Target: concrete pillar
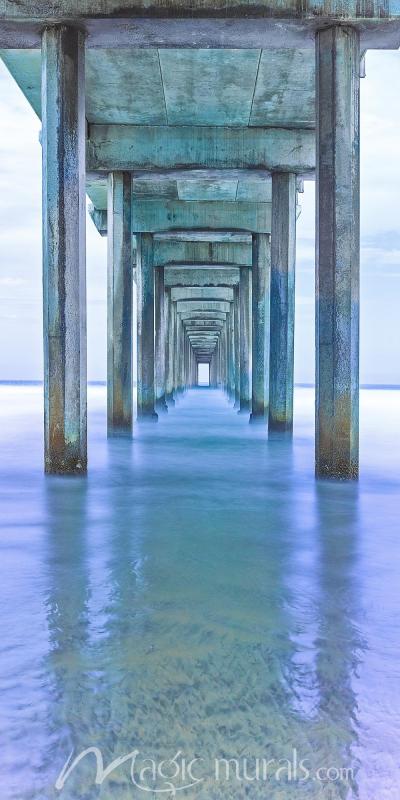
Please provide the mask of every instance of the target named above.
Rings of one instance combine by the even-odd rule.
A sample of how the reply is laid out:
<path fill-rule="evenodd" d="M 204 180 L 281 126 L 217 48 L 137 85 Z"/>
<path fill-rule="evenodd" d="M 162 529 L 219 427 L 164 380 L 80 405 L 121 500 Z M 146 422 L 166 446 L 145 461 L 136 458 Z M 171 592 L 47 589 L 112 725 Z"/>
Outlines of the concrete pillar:
<path fill-rule="evenodd" d="M 173 342 L 173 392 L 175 400 L 177 399 L 178 373 L 178 349 L 179 345 L 178 320 L 177 306 L 176 301 L 171 301 L 172 311 Z"/>
<path fill-rule="evenodd" d="M 210 387 L 216 388 L 218 383 L 217 361 L 218 353 L 218 343 L 214 350 L 211 358 L 210 369 Z"/>
<path fill-rule="evenodd" d="M 224 329 L 224 362 L 223 366 L 224 372 L 224 389 L 229 398 L 230 365 L 229 362 L 229 338 L 230 340 L 229 331 L 229 323 L 230 313 L 228 313 L 226 317 L 226 323 Z"/>
<path fill-rule="evenodd" d="M 181 344 L 180 370 L 180 382 L 181 392 L 184 393 L 185 389 L 185 357 L 186 341 L 186 337 L 183 325 L 182 320 L 180 320 Z"/>
<path fill-rule="evenodd" d="M 187 337 L 183 325 L 182 326 L 183 349 L 182 368 L 182 388 L 185 393 L 187 386 Z"/>
<path fill-rule="evenodd" d="M 166 336 L 166 342 L 167 346 L 166 351 L 166 401 L 169 406 L 175 405 L 175 402 L 173 394 L 174 386 L 174 323 L 173 308 L 174 304 L 171 300 L 171 291 L 169 287 L 165 291 L 165 301 L 166 299 L 165 314 L 167 327 Z"/>
<path fill-rule="evenodd" d="M 223 329 L 222 327 L 220 334 L 218 345 L 218 385 L 220 389 L 223 389 L 223 358 L 222 354 L 223 348 Z"/>
<path fill-rule="evenodd" d="M 240 267 L 240 281 L 239 290 L 240 310 L 239 319 L 240 345 L 240 413 L 249 413 L 250 409 L 250 343 L 251 339 L 250 312 L 250 286 L 251 270 L 247 267 Z"/>
<path fill-rule="evenodd" d="M 240 408 L 240 317 L 239 294 L 239 287 L 235 285 L 234 290 L 234 350 L 235 372 L 235 398 L 234 408 Z"/>
<path fill-rule="evenodd" d="M 194 387 L 197 383 L 197 373 L 196 375 L 197 369 L 196 360 L 194 351 L 192 345 L 191 345 L 190 349 L 191 353 L 192 369 L 192 374 L 191 383 Z"/>
<path fill-rule="evenodd" d="M 234 301 L 231 304 L 230 320 L 229 335 L 229 349 L 230 367 L 229 365 L 230 373 L 230 385 L 229 390 L 231 399 L 234 405 L 235 401 L 235 388 L 236 384 L 235 367 L 235 312 Z"/>
<path fill-rule="evenodd" d="M 295 285 L 296 225 L 296 175 L 291 173 L 272 173 L 272 222 L 271 245 L 271 288 L 270 317 L 270 367 L 269 390 L 269 431 L 291 432 L 293 428 L 294 345 Z"/>
<path fill-rule="evenodd" d="M 137 245 L 137 323 L 138 327 L 137 382 L 137 398 L 138 420 L 157 420 L 158 416 L 155 410 L 154 344 L 154 278 L 153 255 L 153 236 L 149 233 L 140 233 L 136 235 Z"/>
<path fill-rule="evenodd" d="M 227 315 L 226 325 L 227 341 L 227 393 L 230 400 L 234 401 L 234 350 L 232 345 L 233 343 L 233 304 L 230 303 L 231 310 Z"/>
<path fill-rule="evenodd" d="M 176 321 L 175 334 L 176 338 L 175 357 L 175 391 L 176 395 L 180 393 L 181 385 L 181 321 L 180 314 L 176 313 Z"/>
<path fill-rule="evenodd" d="M 166 390 L 165 386 L 166 378 L 166 333 L 165 310 L 165 295 L 164 272 L 164 266 L 154 268 L 155 298 L 155 382 L 156 404 L 157 410 L 165 412 L 168 411 L 165 396 Z"/>
<path fill-rule="evenodd" d="M 253 234 L 252 281 L 252 405 L 251 422 L 264 422 L 268 411 L 269 356 L 269 331 L 270 301 L 270 234 Z"/>
<path fill-rule="evenodd" d="M 132 358 L 133 340 L 132 317 L 133 281 L 132 258 L 131 203 L 132 202 L 131 177 L 130 172 L 114 172 L 109 174 L 108 185 L 108 280 L 107 303 L 107 428 L 108 436 L 132 435 L 133 406 L 132 401 Z"/>
<path fill-rule="evenodd" d="M 228 315 L 226 315 L 226 320 L 221 332 L 220 365 L 221 363 L 221 385 L 224 392 L 226 392 L 227 388 L 227 368 L 226 370 L 227 362 L 227 327 L 228 321 L 227 319 Z"/>
<path fill-rule="evenodd" d="M 45 469 L 47 473 L 73 474 L 87 471 L 86 351 L 85 200 L 85 103 L 84 36 L 82 32 L 65 26 L 44 29 L 42 40 L 42 145 L 43 167 L 43 279 L 44 301 L 44 413 Z"/>
<path fill-rule="evenodd" d="M 317 230 L 316 253 L 316 473 L 319 477 L 354 478 L 358 477 L 359 375 L 359 105 L 359 83 L 360 57 L 359 32 L 346 26 L 320 30 L 316 36 L 317 183 L 316 224 Z"/>

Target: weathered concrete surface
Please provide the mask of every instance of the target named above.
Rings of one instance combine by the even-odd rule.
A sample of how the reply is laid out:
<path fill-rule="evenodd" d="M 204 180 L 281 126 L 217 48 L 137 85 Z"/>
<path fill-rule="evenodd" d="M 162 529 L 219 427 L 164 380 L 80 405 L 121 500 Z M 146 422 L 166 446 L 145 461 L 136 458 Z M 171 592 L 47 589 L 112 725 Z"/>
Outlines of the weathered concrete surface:
<path fill-rule="evenodd" d="M 219 300 L 194 300 L 177 301 L 177 310 L 180 312 L 203 312 L 213 311 L 229 313 L 230 309 L 230 302 Z"/>
<path fill-rule="evenodd" d="M 158 416 L 155 410 L 154 338 L 154 277 L 153 254 L 153 237 L 150 233 L 137 234 L 137 282 L 138 286 L 137 293 L 137 362 L 137 412 L 139 421 L 148 420 L 156 421 Z"/>
<path fill-rule="evenodd" d="M 291 432 L 293 428 L 294 349 L 295 278 L 296 236 L 296 181 L 294 173 L 273 173 L 272 206 L 271 265 L 270 341 L 269 415 L 269 431 Z"/>
<path fill-rule="evenodd" d="M 135 231 L 152 232 L 165 231 L 183 228 L 191 229 L 216 228 L 224 229 L 229 228 L 252 232 L 271 232 L 271 203 L 203 201 L 134 201 L 132 205 L 132 223 Z"/>
<path fill-rule="evenodd" d="M 313 130 L 291 130 L 283 128 L 238 128 L 203 126 L 134 126 L 133 125 L 90 125 L 90 138 L 87 144 L 87 167 L 88 171 L 118 169 L 123 170 L 193 168 L 247 169 L 254 168 L 289 170 L 301 173 L 312 171 L 315 167 L 315 139 Z"/>
<path fill-rule="evenodd" d="M 355 474 L 357 384 L 354 375 L 358 352 L 358 274 L 356 264 L 356 172 L 349 151 L 358 147 L 354 118 L 358 85 L 343 68 L 345 44 L 353 35 L 365 42 L 397 47 L 400 42 L 400 13 L 398 1 L 340 0 L 260 0 L 253 4 L 240 0 L 227 4 L 221 0 L 140 0 L 136 2 L 55 0 L 45 6 L 37 0 L 22 0 L 17 4 L 4 1 L 0 6 L 0 44 L 15 36 L 16 47 L 37 47 L 45 21 L 61 19 L 80 24 L 87 35 L 86 106 L 87 128 L 88 190 L 95 207 L 92 217 L 103 236 L 108 232 L 113 250 L 115 236 L 105 217 L 106 172 L 133 169 L 131 216 L 138 235 L 139 329 L 139 414 L 152 417 L 155 397 L 165 382 L 184 388 L 191 382 L 199 358 L 213 359 L 213 375 L 238 397 L 237 367 L 238 349 L 249 378 L 243 346 L 251 333 L 243 331 L 244 317 L 220 292 L 237 286 L 237 267 L 251 266 L 251 235 L 258 253 L 257 274 L 253 276 L 253 369 L 254 375 L 253 418 L 263 418 L 268 401 L 267 380 L 271 372 L 270 428 L 291 429 L 293 372 L 293 207 L 285 218 L 290 197 L 302 177 L 312 175 L 315 167 L 315 82 L 314 37 L 318 33 L 318 98 L 324 95 L 325 113 L 318 104 L 320 217 L 319 252 L 317 474 Z M 3 53 L 4 60 L 38 114 L 43 114 L 40 93 L 40 52 L 34 49 Z M 273 226 L 272 333 L 270 371 L 267 366 L 268 342 L 262 340 L 262 294 L 266 292 L 261 253 Z M 152 274 L 154 264 L 167 269 L 168 338 L 163 345 L 163 292 L 156 292 L 156 381 L 154 385 L 154 279 L 162 281 L 162 273 Z M 267 171 L 286 173 L 275 177 L 276 207 L 282 210 L 271 220 L 271 179 Z M 117 351 L 124 334 L 113 321 L 112 347 Z M 161 376 L 163 350 L 167 349 L 167 378 Z M 125 299 L 119 296 L 113 311 L 123 313 Z M 260 347 L 264 347 L 263 376 L 260 369 Z M 239 394 L 244 405 L 245 373 Z M 337 23 L 341 33 L 326 33 Z M 185 288 L 178 301 L 172 293 Z M 356 71 L 355 49 L 350 59 Z M 156 233 L 155 246 L 147 233 Z"/>
<path fill-rule="evenodd" d="M 195 264 L 195 263 L 215 265 L 223 264 L 252 266 L 252 252 L 251 243 L 238 243 L 203 241 L 158 241 L 155 235 L 154 255 L 155 265 L 171 266 L 175 264 L 188 263 Z"/>
<path fill-rule="evenodd" d="M 174 329 L 176 317 L 176 304 L 172 303 L 170 290 L 168 287 L 165 291 L 165 309 L 167 329 L 166 336 L 166 399 L 167 405 L 174 405 L 175 403 L 173 394 L 174 386 L 174 345 L 175 331 Z"/>
<path fill-rule="evenodd" d="M 52 2 L 50 8 L 43 9 L 43 3 L 39 0 L 3 0 L 0 15 L 0 19 L 8 20 L 41 19 L 63 19 L 67 17 L 79 18 L 84 20 L 89 17 L 123 17 L 125 11 L 132 15 L 139 12 L 144 16 L 155 14 L 161 10 L 167 16 L 175 12 L 177 16 L 204 16 L 204 12 L 211 15 L 227 17 L 242 17 L 245 12 L 249 13 L 249 0 L 231 0 L 229 10 L 223 0 L 148 0 L 60 0 Z M 300 3 L 296 0 L 258 0 L 250 6 L 252 15 L 284 17 L 298 19 L 305 19 L 316 16 L 347 19 L 400 17 L 400 7 L 397 0 L 387 0 L 383 5 L 382 0 L 349 0 L 345 3 L 341 0 L 304 0 Z"/>
<path fill-rule="evenodd" d="M 213 287 L 222 286 L 226 287 L 233 286 L 237 286 L 239 282 L 239 269 L 227 267 L 222 269 L 220 265 L 213 266 L 181 265 L 174 267 L 165 268 L 165 286 L 176 287 L 192 287 L 196 286 L 207 287 Z"/>
<path fill-rule="evenodd" d="M 355 478 L 358 474 L 359 331 L 359 67 L 359 35 L 353 28 L 335 27 L 317 34 L 317 140 L 318 144 L 317 173 L 317 240 L 316 245 L 317 295 L 316 344 L 317 349 L 316 394 L 316 474 L 321 477 Z"/>
<path fill-rule="evenodd" d="M 214 309 L 214 310 L 206 309 L 208 310 L 200 310 L 180 312 L 183 320 L 191 320 L 193 319 L 206 322 L 209 321 L 221 322 L 225 321 L 226 317 L 226 313 L 222 311 Z"/>
<path fill-rule="evenodd" d="M 0 14 L 1 21 L 0 40 L 3 47 L 39 47 L 42 24 L 69 21 L 81 26 L 87 34 L 88 48 L 113 48 L 117 41 L 119 48 L 227 48 L 237 49 L 260 48 L 311 47 L 316 29 L 339 22 L 358 25 L 362 38 L 363 48 L 396 46 L 397 22 L 400 15 L 398 0 L 319 0 L 289 0 L 263 0 L 249 4 L 248 0 L 242 0 L 226 4 L 223 0 L 202 2 L 195 0 L 190 2 L 165 0 L 127 2 L 95 0 L 91 3 L 62 0 L 46 6 L 39 0 L 35 2 L 8 0 L 2 3 Z"/>
<path fill-rule="evenodd" d="M 231 309 L 227 317 L 226 327 L 227 329 L 227 390 L 229 398 L 234 402 L 235 396 L 235 375 L 234 342 L 234 316 L 233 303 L 231 303 Z"/>
<path fill-rule="evenodd" d="M 186 242 L 196 244 L 206 244 L 207 246 L 215 244 L 231 244 L 252 245 L 252 238 L 250 233 L 241 232 L 229 230 L 220 230 L 216 231 L 211 228 L 207 230 L 178 230 L 156 233 L 154 237 L 155 243 L 177 242 L 181 243 Z M 225 258 L 219 260 L 230 260 Z"/>
<path fill-rule="evenodd" d="M 132 241 L 131 218 L 131 178 L 129 173 L 109 173 L 108 247 L 108 283 L 107 306 L 107 430 L 109 436 L 132 435 L 133 414 L 132 379 L 133 328 L 132 315 L 133 290 L 132 283 Z"/>
<path fill-rule="evenodd" d="M 166 343 L 165 294 L 164 269 L 162 266 L 154 270 L 155 300 L 155 386 L 156 404 L 157 410 L 168 411 L 165 397 L 166 389 L 165 385 L 166 381 Z"/>
<path fill-rule="evenodd" d="M 233 303 L 234 309 L 234 348 L 235 370 L 235 408 L 240 408 L 240 307 L 239 288 L 239 284 L 237 284 L 234 289 L 234 299 Z M 240 279 L 240 272 L 239 274 L 239 281 Z"/>
<path fill-rule="evenodd" d="M 171 299 L 175 301 L 182 300 L 213 300 L 222 300 L 232 302 L 233 300 L 233 287 L 193 287 L 189 286 L 184 288 L 176 287 L 171 288 Z"/>
<path fill-rule="evenodd" d="M 269 356 L 270 282 L 271 255 L 270 246 L 270 236 L 263 234 L 253 234 L 252 297 L 252 410 L 250 418 L 251 422 L 264 422 L 268 411 Z"/>
<path fill-rule="evenodd" d="M 240 412 L 245 413 L 249 413 L 250 409 L 250 359 L 251 337 L 251 273 L 248 268 L 240 267 L 240 274 L 239 296 L 240 306 L 239 320 L 240 332 Z"/>
<path fill-rule="evenodd" d="M 44 397 L 45 469 L 47 473 L 85 473 L 87 466 L 86 376 L 86 290 L 85 267 L 85 172 L 84 37 L 80 32 L 63 26 L 56 29 L 46 29 L 43 35 L 42 105 L 43 109 L 43 261 L 44 311 Z"/>

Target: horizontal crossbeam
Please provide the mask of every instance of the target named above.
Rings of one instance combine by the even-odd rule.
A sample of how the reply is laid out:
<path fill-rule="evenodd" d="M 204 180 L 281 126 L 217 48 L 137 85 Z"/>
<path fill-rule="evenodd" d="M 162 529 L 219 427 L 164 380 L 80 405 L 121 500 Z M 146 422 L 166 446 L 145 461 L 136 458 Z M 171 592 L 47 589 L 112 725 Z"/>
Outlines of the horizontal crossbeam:
<path fill-rule="evenodd" d="M 313 130 L 294 130 L 282 128 L 221 127 L 203 126 L 167 126 L 101 125 L 91 124 L 89 131 L 89 139 L 87 143 L 87 171 L 180 169 L 185 168 L 252 169 L 285 170 L 302 174 L 315 169 L 315 134 Z"/>

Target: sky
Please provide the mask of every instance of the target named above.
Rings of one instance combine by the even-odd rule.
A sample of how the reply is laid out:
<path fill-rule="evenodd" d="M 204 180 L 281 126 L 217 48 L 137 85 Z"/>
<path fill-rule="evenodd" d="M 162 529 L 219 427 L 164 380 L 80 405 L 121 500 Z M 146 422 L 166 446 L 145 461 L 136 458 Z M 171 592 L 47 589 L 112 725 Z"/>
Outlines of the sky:
<path fill-rule="evenodd" d="M 400 84 L 400 51 L 369 51 L 366 58 L 366 78 L 361 81 L 361 328 L 360 377 L 362 383 L 400 384 L 400 108 L 398 88 Z M 41 221 L 41 150 L 39 142 L 40 122 L 3 64 L 0 63 L 0 380 L 41 380 L 43 367 L 42 346 Z M 314 242 L 315 184 L 305 183 L 305 192 L 300 197 L 301 212 L 297 230 L 295 377 L 299 383 L 314 383 L 314 283 L 315 265 Z M 88 380 L 104 380 L 106 376 L 106 240 L 101 238 L 88 216 L 87 225 L 88 370 Z"/>

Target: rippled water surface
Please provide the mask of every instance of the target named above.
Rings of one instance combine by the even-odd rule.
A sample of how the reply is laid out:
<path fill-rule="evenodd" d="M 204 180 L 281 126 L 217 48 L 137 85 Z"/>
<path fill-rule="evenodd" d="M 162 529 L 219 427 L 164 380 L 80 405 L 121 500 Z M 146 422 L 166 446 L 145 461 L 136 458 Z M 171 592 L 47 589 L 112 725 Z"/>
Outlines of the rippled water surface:
<path fill-rule="evenodd" d="M 41 388 L 4 386 L 0 388 L 1 461 L 0 504 L 1 553 L 0 578 L 1 799 L 123 800 L 150 796 L 148 789 L 183 798 L 288 800 L 354 798 L 365 800 L 395 800 L 399 795 L 400 669 L 399 661 L 400 619 L 399 581 L 400 393 L 395 391 L 363 391 L 360 483 L 315 482 L 313 474 L 313 399 L 311 390 L 297 389 L 295 442 L 267 441 L 265 432 L 237 414 L 220 393 L 202 389 L 188 393 L 158 424 L 135 429 L 133 442 L 105 440 L 105 389 L 97 387 L 89 391 L 90 467 L 88 478 L 44 478 L 42 468 Z M 99 748 L 106 764 L 137 749 L 133 773 L 129 759 L 96 786 L 95 756 L 86 755 L 59 790 L 54 784 L 71 751 L 76 755 L 90 746 Z M 198 782 L 192 787 L 182 764 L 196 758 L 191 770 Z M 236 759 L 235 766 L 224 766 L 217 777 L 215 764 L 223 758 Z M 154 775 L 154 763 L 177 758 Z"/>

